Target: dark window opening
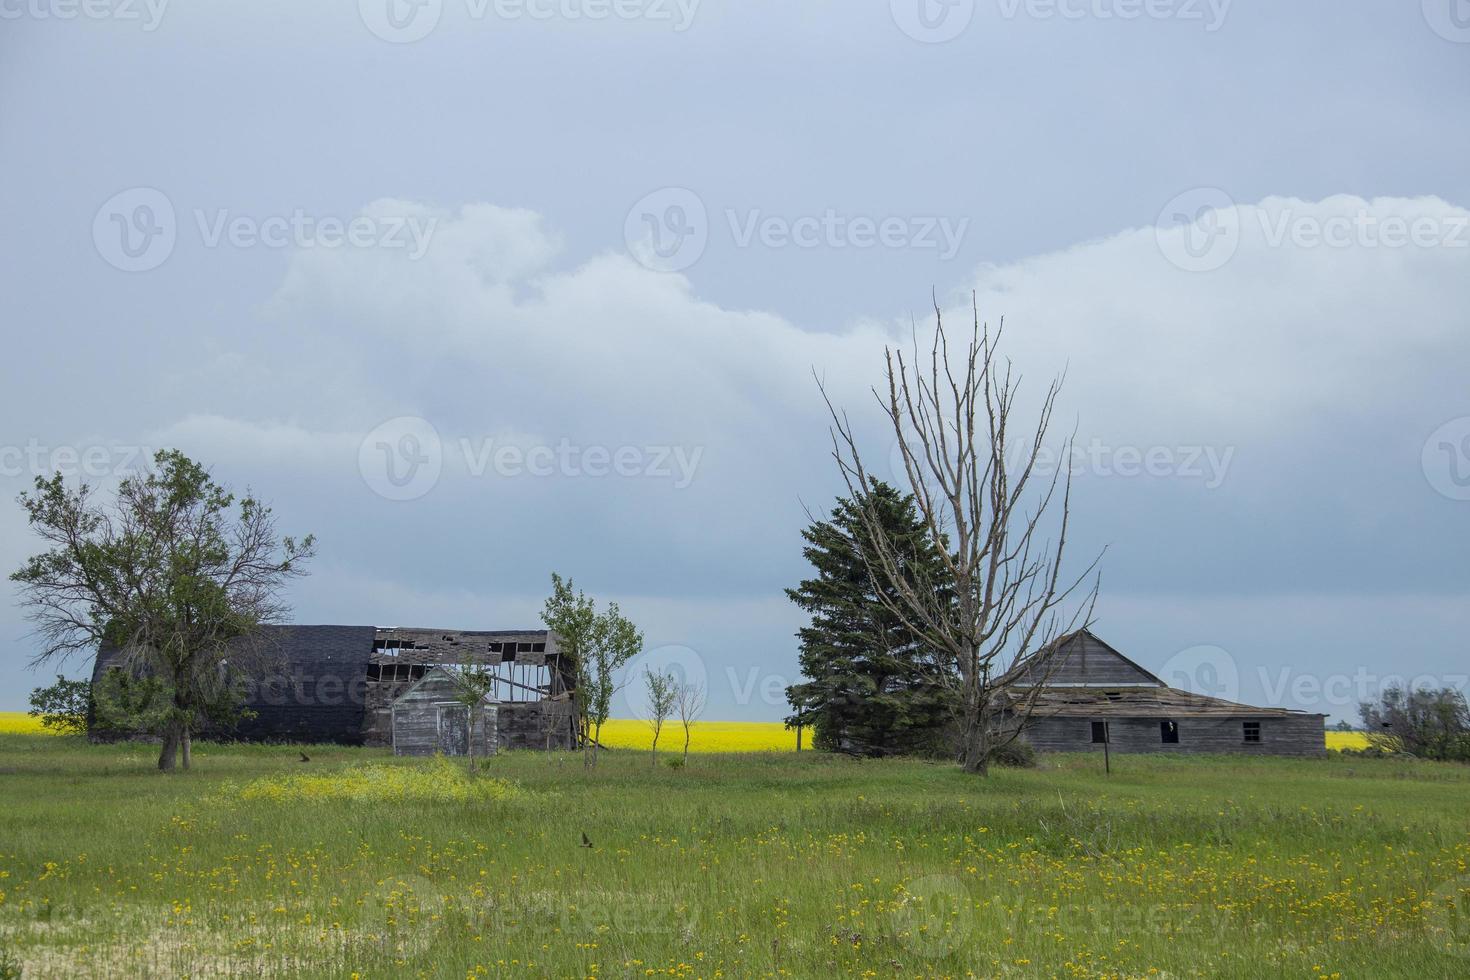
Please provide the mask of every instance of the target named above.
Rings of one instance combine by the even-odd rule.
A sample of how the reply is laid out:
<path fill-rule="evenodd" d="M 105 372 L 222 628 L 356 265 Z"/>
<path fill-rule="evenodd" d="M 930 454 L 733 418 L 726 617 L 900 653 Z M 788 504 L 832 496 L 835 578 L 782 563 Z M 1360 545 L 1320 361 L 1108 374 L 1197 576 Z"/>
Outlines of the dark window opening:
<path fill-rule="evenodd" d="M 1108 741 L 1107 723 L 1102 721 L 1093 721 L 1091 724 L 1091 739 L 1092 743 L 1104 743 Z"/>
<path fill-rule="evenodd" d="M 547 645 L 543 642 L 537 642 L 531 644 L 531 652 L 544 653 Z"/>
<path fill-rule="evenodd" d="M 401 650 L 416 650 L 415 641 L 398 639 L 380 639 L 374 641 L 373 648 L 375 652 L 396 653 Z"/>
<path fill-rule="evenodd" d="M 490 653 L 501 653 L 503 650 L 503 644 L 500 642 L 490 642 L 488 648 Z"/>
<path fill-rule="evenodd" d="M 1179 735 L 1178 726 L 1176 722 L 1169 720 L 1162 720 L 1160 723 L 1161 735 L 1161 742 L 1168 744 L 1177 744 L 1179 741 Z"/>
<path fill-rule="evenodd" d="M 394 663 L 378 664 L 370 663 L 367 668 L 366 675 L 369 681 L 391 682 L 417 680 L 421 678 L 431 669 L 431 665 Z"/>
<path fill-rule="evenodd" d="M 1261 742 L 1261 723 L 1257 721 L 1247 721 L 1243 723 L 1243 741 L 1247 743 L 1257 743 Z"/>

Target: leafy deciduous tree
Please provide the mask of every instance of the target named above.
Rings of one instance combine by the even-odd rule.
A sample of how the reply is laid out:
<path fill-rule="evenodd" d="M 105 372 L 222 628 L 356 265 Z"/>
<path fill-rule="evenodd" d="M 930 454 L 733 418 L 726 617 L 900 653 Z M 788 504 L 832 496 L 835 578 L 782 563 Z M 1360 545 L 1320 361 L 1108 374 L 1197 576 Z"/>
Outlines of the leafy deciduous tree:
<path fill-rule="evenodd" d="M 314 554 L 314 538 L 278 537 L 271 509 L 250 495 L 238 499 L 217 484 L 206 469 L 176 450 L 159 451 L 150 472 L 122 480 L 110 505 L 100 500 L 93 486 L 66 487 L 60 475 L 36 479 L 34 490 L 19 497 L 32 528 L 50 549 L 29 559 L 13 575 L 42 647 L 32 662 L 37 665 L 110 644 L 119 649 L 126 671 L 166 686 L 170 699 L 158 764 L 163 771 L 191 765 L 191 734 L 238 703 L 238 680 L 262 666 L 269 654 L 258 627 L 285 617 L 282 588 Z"/>
<path fill-rule="evenodd" d="M 29 697 L 30 715 L 39 719 L 43 727 L 59 734 L 84 734 L 87 730 L 91 696 L 91 685 L 89 681 L 70 680 L 59 674 L 56 682 L 49 686 L 35 689 Z"/>
<path fill-rule="evenodd" d="M 651 764 L 657 766 L 657 744 L 664 725 L 673 712 L 678 700 L 680 683 L 672 672 L 645 670 L 645 681 L 649 702 L 650 715 L 647 721 L 652 731 Z"/>
<path fill-rule="evenodd" d="M 576 590 L 571 579 L 563 579 L 554 572 L 552 576 L 553 591 L 543 607 L 543 623 L 556 634 L 560 650 L 575 666 L 576 685 L 573 696 L 584 753 L 584 766 L 595 765 L 596 751 L 600 746 L 600 733 L 610 714 L 612 700 L 620 685 L 616 673 L 643 649 L 642 632 L 622 615 L 617 603 L 609 603 L 605 611 L 598 614 L 595 600 Z"/>

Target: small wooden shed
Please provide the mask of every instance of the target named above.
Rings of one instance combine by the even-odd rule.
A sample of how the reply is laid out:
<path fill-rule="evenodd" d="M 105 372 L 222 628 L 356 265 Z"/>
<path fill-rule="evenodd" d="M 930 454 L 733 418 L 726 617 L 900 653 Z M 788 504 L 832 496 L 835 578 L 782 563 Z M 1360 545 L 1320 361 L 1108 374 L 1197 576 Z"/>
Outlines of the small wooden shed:
<path fill-rule="evenodd" d="M 494 755 L 498 746 L 496 704 L 487 697 L 471 719 L 470 707 L 460 700 L 457 679 L 448 668 L 440 666 L 429 671 L 392 704 L 392 742 L 395 755 L 426 756 L 442 753 L 447 756 L 469 755 L 472 739 L 475 757 Z"/>

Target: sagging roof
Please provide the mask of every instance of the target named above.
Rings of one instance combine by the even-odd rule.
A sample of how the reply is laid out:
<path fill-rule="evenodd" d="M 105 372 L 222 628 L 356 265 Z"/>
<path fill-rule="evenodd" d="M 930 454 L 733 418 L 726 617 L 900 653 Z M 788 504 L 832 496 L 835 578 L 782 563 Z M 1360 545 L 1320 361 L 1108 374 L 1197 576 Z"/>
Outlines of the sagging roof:
<path fill-rule="evenodd" d="M 1134 717 L 1144 718 L 1221 717 L 1278 718 L 1310 714 L 1293 709 L 1256 707 L 1174 688 L 1096 636 L 1090 629 L 1083 628 L 1059 637 L 1001 676 L 1001 682 L 1018 690 L 1010 698 L 1031 701 L 1035 716 L 1111 718 Z"/>
<path fill-rule="evenodd" d="M 1093 718 L 1158 717 L 1164 718 L 1209 717 L 1279 718 L 1305 715 L 1309 713 L 1290 709 L 1257 707 L 1166 687 L 1104 688 L 1049 688 L 1035 694 L 1033 712 L 1036 717 L 1086 717 Z"/>
<path fill-rule="evenodd" d="M 1164 681 L 1101 639 L 1089 629 L 1083 628 L 1057 638 L 1003 674 L 999 683 L 1023 686 L 1041 684 L 1049 688 L 1072 687 L 1103 687 L 1120 688 L 1167 687 Z"/>

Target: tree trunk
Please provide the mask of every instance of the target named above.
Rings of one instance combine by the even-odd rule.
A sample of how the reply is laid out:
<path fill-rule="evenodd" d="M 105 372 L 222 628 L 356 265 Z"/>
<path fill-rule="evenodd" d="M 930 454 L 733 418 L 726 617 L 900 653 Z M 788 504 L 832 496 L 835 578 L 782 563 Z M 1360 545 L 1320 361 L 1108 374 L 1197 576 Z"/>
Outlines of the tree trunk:
<path fill-rule="evenodd" d="M 477 771 L 476 767 L 475 744 L 476 712 L 472 707 L 469 712 L 469 730 L 467 742 L 467 753 L 468 769 L 473 776 Z"/>
<path fill-rule="evenodd" d="M 179 731 L 177 722 L 170 721 L 165 731 L 157 766 L 160 771 L 167 772 L 173 772 L 176 768 L 179 743 Z"/>
<path fill-rule="evenodd" d="M 987 726 L 988 717 L 981 703 L 980 692 L 971 690 L 965 693 L 964 717 L 962 730 L 963 748 L 963 770 L 969 773 L 982 776 L 988 776 L 989 749 Z"/>
<path fill-rule="evenodd" d="M 688 758 L 690 742 L 690 730 L 686 725 L 683 753 L 683 758 L 686 764 Z"/>
<path fill-rule="evenodd" d="M 181 758 L 181 768 L 185 771 L 191 770 L 191 737 L 188 729 L 185 725 L 181 730 L 179 738 L 179 743 Z"/>

